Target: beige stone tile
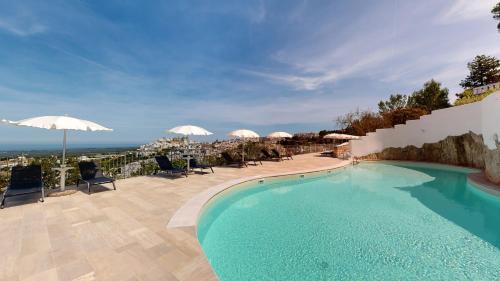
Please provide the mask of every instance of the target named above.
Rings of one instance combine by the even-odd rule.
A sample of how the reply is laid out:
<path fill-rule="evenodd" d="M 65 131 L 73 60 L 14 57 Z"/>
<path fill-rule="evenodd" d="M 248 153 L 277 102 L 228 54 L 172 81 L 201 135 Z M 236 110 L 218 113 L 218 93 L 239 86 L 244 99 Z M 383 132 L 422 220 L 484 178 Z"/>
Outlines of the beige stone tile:
<path fill-rule="evenodd" d="M 39 252 L 32 254 L 19 257 L 16 262 L 18 275 L 21 280 L 35 274 L 54 268 L 54 265 L 52 257 L 49 251 L 44 252 Z"/>
<path fill-rule="evenodd" d="M 80 258 L 72 260 L 62 265 L 57 267 L 57 273 L 60 280 L 94 280 L 94 275 L 95 273 L 93 269 L 85 258 L 80 257 Z"/>
<path fill-rule="evenodd" d="M 57 281 L 61 279 L 58 279 L 58 278 L 56 269 L 52 268 L 53 269 L 46 270 L 32 275 L 24 279 L 21 280 L 23 281 Z"/>
<path fill-rule="evenodd" d="M 80 191 L 70 196 L 47 198 L 45 203 L 29 203 L 13 204 L 0 211 L 0 249 L 2 256 L 0 264 L 0 280 L 170 280 L 178 281 L 189 280 L 215 280 L 216 278 L 197 240 L 195 227 L 191 226 L 183 228 L 167 229 L 167 224 L 182 205 L 214 186 L 242 178 L 330 166 L 338 162 L 337 160 L 303 155 L 294 160 L 281 163 L 266 163 L 262 166 L 240 169 L 216 167 L 216 174 L 191 175 L 187 178 L 172 178 L 152 176 L 131 178 L 117 181 L 117 191 L 105 191 L 93 193 L 90 196 Z"/>

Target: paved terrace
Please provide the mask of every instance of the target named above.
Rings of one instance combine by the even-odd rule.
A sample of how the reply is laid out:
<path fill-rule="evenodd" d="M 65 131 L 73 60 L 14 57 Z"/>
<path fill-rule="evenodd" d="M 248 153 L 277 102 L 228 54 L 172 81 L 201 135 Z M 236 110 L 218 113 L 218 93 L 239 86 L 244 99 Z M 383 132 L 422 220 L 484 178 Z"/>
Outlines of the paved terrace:
<path fill-rule="evenodd" d="M 264 162 L 263 166 L 251 166 L 247 168 L 215 168 L 215 174 L 191 175 L 187 178 L 172 178 L 156 176 L 144 176 L 117 181 L 117 191 L 105 190 L 89 195 L 81 192 L 68 196 L 46 198 L 45 203 L 31 203 L 16 205 L 7 203 L 5 209 L 0 211 L 0 280 L 179 280 L 217 280 L 197 240 L 194 227 L 167 229 L 166 225 L 175 212 L 188 200 L 212 186 L 240 178 L 314 169 L 328 168 L 341 162 L 338 160 L 309 154 L 296 156 L 294 160 L 279 162 Z"/>

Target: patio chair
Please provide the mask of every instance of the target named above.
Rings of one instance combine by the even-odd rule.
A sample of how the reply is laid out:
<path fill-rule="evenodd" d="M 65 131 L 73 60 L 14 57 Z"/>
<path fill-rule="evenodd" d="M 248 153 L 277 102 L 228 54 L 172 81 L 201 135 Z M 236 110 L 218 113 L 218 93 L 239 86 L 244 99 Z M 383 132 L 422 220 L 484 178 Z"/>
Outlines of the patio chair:
<path fill-rule="evenodd" d="M 95 162 L 91 161 L 83 161 L 78 163 L 81 178 L 77 180 L 77 189 L 81 181 L 87 185 L 88 194 L 91 195 L 91 185 L 99 185 L 107 183 L 112 183 L 114 191 L 116 190 L 115 181 L 113 178 L 105 177 L 102 173 L 100 169 Z"/>
<path fill-rule="evenodd" d="M 236 165 L 241 168 L 242 167 L 244 166 L 247 167 L 247 165 L 245 161 L 242 161 L 242 159 L 236 159 L 231 156 L 228 152 L 222 152 L 221 155 L 226 165 Z"/>
<path fill-rule="evenodd" d="M 330 150 L 326 150 L 328 151 L 324 151 L 319 154 L 322 156 L 334 157 L 334 151 Z"/>
<path fill-rule="evenodd" d="M 261 149 L 261 153 L 262 155 L 264 160 L 275 160 L 280 161 L 281 159 L 280 157 L 276 157 L 266 149 L 262 148 L 264 149 Z"/>
<path fill-rule="evenodd" d="M 190 168 L 196 169 L 200 169 L 200 172 L 203 173 L 203 170 L 206 169 L 210 169 L 213 174 L 214 172 L 213 167 L 211 165 L 201 164 L 195 159 L 197 158 L 191 158 L 190 161 Z"/>
<path fill-rule="evenodd" d="M 272 151 L 273 156 L 278 158 L 282 160 L 286 158 L 286 160 L 291 160 L 293 159 L 291 155 L 288 154 L 288 153 L 284 155 L 279 151 L 276 149 L 274 148 L 270 151 Z"/>
<path fill-rule="evenodd" d="M 155 156 L 155 159 L 160 169 L 160 172 L 166 173 L 170 175 L 179 175 L 184 174 L 187 178 L 188 174 L 187 171 L 188 170 L 184 169 L 175 168 L 167 156 L 159 155 L 161 156 Z"/>
<path fill-rule="evenodd" d="M 44 191 L 42 179 L 42 171 L 40 165 L 25 166 L 27 167 L 19 166 L 13 167 L 11 171 L 10 183 L 9 185 L 3 194 L 2 199 L 0 204 L 0 208 L 3 210 L 6 198 L 11 197 L 29 194 L 40 193 L 41 195 L 40 201 L 44 203 Z"/>

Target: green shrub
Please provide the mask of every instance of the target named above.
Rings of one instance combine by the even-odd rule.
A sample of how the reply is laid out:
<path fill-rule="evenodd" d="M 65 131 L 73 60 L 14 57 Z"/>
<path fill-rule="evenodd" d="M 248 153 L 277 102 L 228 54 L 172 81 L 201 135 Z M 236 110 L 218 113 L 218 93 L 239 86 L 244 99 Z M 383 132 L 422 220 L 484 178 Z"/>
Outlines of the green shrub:
<path fill-rule="evenodd" d="M 459 97 L 454 103 L 455 106 L 458 106 L 471 103 L 477 102 L 482 100 L 494 92 L 494 90 L 489 90 L 481 94 L 474 94 L 472 90 L 471 89 L 466 89 L 463 93 L 456 95 Z"/>

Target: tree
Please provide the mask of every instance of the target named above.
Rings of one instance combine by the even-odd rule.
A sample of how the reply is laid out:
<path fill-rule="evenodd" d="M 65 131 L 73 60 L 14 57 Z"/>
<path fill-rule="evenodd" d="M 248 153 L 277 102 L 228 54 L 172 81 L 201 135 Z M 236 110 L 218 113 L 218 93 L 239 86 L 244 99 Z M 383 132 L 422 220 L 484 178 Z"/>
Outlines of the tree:
<path fill-rule="evenodd" d="M 391 95 L 388 101 L 380 101 L 378 104 L 379 109 L 379 113 L 381 114 L 395 110 L 400 109 L 407 107 L 408 103 L 408 96 L 399 94 L 395 94 L 397 95 Z"/>
<path fill-rule="evenodd" d="M 427 114 L 427 110 L 420 108 L 401 108 L 383 113 L 382 116 L 385 122 L 385 124 L 389 124 L 392 127 L 399 124 L 404 124 L 409 120 L 414 120 L 418 119 L 423 115 Z"/>
<path fill-rule="evenodd" d="M 449 92 L 447 88 L 441 88 L 441 83 L 438 82 L 432 79 L 424 84 L 423 89 L 414 92 L 408 99 L 407 103 L 408 107 L 419 108 L 426 110 L 428 112 L 439 109 L 446 108 L 451 106 L 448 97 Z"/>
<path fill-rule="evenodd" d="M 493 18 L 497 20 L 500 20 L 500 2 L 498 3 L 497 3 L 494 7 L 491 12 L 493 13 Z"/>
<path fill-rule="evenodd" d="M 376 129 L 388 127 L 383 118 L 379 114 L 369 111 L 370 110 L 360 111 L 358 108 L 356 111 L 348 113 L 343 116 L 337 117 L 337 125 L 341 128 L 344 133 L 361 136 L 366 135 L 366 133 L 375 131 Z"/>
<path fill-rule="evenodd" d="M 477 55 L 473 61 L 468 63 L 467 66 L 470 72 L 470 73 L 460 84 L 464 89 L 477 87 L 486 85 L 491 83 L 495 83 L 499 81 L 499 77 L 498 74 L 500 66 L 500 61 L 496 57 L 483 55 Z"/>

